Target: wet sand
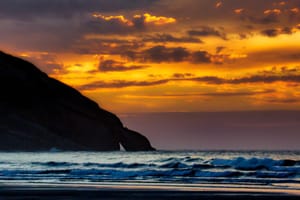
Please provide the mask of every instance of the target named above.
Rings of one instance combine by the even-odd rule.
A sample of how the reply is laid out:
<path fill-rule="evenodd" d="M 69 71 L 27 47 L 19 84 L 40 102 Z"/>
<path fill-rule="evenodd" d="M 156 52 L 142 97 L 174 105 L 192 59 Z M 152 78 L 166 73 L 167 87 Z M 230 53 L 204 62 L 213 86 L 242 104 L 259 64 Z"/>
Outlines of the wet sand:
<path fill-rule="evenodd" d="M 0 199 L 6 200 L 29 199 L 35 199 L 50 200 L 48 199 L 65 200 L 71 199 L 80 200 L 89 199 L 94 200 L 98 199 L 113 200 L 128 200 L 132 199 L 153 200 L 169 200 L 189 199 L 194 200 L 198 199 L 219 200 L 236 200 L 240 199 L 247 200 L 300 200 L 299 191 L 295 190 L 280 190 L 258 189 L 223 188 L 195 188 L 155 186 L 157 187 L 149 186 L 139 186 L 109 185 L 99 185 L 85 186 L 73 184 L 71 185 L 36 185 L 38 184 L 30 185 L 10 185 L 2 184 L 0 187 Z"/>

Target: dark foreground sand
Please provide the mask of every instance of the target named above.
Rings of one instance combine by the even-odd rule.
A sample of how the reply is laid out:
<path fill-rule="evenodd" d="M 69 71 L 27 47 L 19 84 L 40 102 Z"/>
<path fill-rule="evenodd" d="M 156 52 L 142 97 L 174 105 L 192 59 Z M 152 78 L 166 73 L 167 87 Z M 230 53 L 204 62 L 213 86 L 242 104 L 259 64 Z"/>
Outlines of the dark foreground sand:
<path fill-rule="evenodd" d="M 16 186 L 0 185 L 0 199 L 3 200 L 30 199 L 34 200 L 36 199 L 47 200 L 51 199 L 60 200 L 67 200 L 71 199 L 80 200 L 94 200 L 98 199 L 113 200 L 130 200 L 128 199 L 137 200 L 176 200 L 183 199 L 194 200 L 198 199 L 217 200 L 299 200 L 300 196 L 296 193 L 286 193 L 282 191 L 271 192 L 267 190 L 266 192 L 251 190 L 239 190 L 241 189 L 230 190 L 214 188 L 213 190 L 208 189 L 194 190 L 189 190 L 177 188 L 176 189 L 168 188 L 122 187 L 116 186 L 110 187 L 106 186 L 88 187 L 64 186 Z"/>

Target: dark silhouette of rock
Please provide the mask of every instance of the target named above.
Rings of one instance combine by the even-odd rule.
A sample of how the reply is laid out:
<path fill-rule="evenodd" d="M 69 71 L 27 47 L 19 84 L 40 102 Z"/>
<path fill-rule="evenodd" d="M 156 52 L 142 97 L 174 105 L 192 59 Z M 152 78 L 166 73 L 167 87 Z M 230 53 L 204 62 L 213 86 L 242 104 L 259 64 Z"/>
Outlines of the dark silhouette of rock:
<path fill-rule="evenodd" d="M 120 150 L 120 143 L 128 151 L 154 150 L 151 146 L 147 138 L 140 134 L 123 127 L 121 122 L 118 117 L 111 113 L 100 108 L 96 103 L 82 95 L 76 90 L 48 76 L 30 63 L 21 59 L 0 52 L 0 138 L 0 150 L 17 151 L 30 151 L 47 150 L 54 148 L 65 150 L 80 150 L 105 151 Z"/>
<path fill-rule="evenodd" d="M 120 141 L 124 148 L 131 151 L 138 151 L 142 150 L 143 151 L 147 151 L 148 147 L 151 146 L 151 145 L 147 138 L 144 136 L 134 131 L 130 130 L 126 128 L 124 128 L 123 127 L 122 132 L 120 135 Z"/>

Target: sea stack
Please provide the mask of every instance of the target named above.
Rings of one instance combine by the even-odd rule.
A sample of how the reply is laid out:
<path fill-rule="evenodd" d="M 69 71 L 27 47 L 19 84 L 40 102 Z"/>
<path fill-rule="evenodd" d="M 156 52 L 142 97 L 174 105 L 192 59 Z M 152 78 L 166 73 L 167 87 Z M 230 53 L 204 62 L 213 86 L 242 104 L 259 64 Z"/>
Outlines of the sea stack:
<path fill-rule="evenodd" d="M 50 77 L 41 71 L 31 63 L 4 53 L 0 51 L 0 89 L 1 93 L 0 98 L 0 151 L 47 151 L 53 148 L 64 150 L 87 151 L 113 151 L 120 150 L 120 144 L 128 151 L 147 151 L 154 150 L 147 138 L 139 133 L 125 128 L 117 116 L 99 107 L 95 102 L 84 96 L 80 92 L 69 86 L 57 80 Z"/>

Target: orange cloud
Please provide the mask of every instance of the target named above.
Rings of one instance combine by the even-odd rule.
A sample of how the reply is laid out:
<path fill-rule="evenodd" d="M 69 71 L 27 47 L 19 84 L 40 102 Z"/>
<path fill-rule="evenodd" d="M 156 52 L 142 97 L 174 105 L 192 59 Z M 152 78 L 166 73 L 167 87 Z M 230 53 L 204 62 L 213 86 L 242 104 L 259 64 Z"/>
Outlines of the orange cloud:
<path fill-rule="evenodd" d="M 133 17 L 134 20 L 132 20 L 128 19 L 124 16 L 122 15 L 110 16 L 106 16 L 96 13 L 95 12 L 92 16 L 95 18 L 101 19 L 107 21 L 117 21 L 128 26 L 134 26 L 134 21 L 135 20 L 137 19 L 141 19 L 143 20 L 145 24 L 150 24 L 158 26 L 163 25 L 176 23 L 176 19 L 172 17 L 159 16 L 155 16 L 148 13 L 146 13 L 142 15 L 134 15 Z"/>
<path fill-rule="evenodd" d="M 273 3 L 273 6 L 285 6 L 287 3 L 284 1 L 279 2 Z"/>
<path fill-rule="evenodd" d="M 92 16 L 95 18 L 102 19 L 106 21 L 111 21 L 116 20 L 120 22 L 129 26 L 133 26 L 135 24 L 131 23 L 133 22 L 127 19 L 123 16 L 122 15 L 112 16 L 105 16 L 100 14 L 94 13 Z"/>
<path fill-rule="evenodd" d="M 176 23 L 176 19 L 172 17 L 156 16 L 152 15 L 148 13 L 145 13 L 143 16 L 139 15 L 135 15 L 134 18 L 136 19 L 140 18 L 144 18 L 144 22 L 147 24 L 159 25 L 163 25 Z"/>
<path fill-rule="evenodd" d="M 276 15 L 280 15 L 281 14 L 281 10 L 277 9 L 273 9 L 271 10 L 270 8 L 269 10 L 265 10 L 264 13 L 266 15 L 275 14 Z"/>
<path fill-rule="evenodd" d="M 286 2 L 283 1 L 278 4 L 282 6 L 286 5 Z"/>
<path fill-rule="evenodd" d="M 295 8 L 290 9 L 291 12 L 295 14 L 299 13 L 299 8 L 295 7 Z"/>
<path fill-rule="evenodd" d="M 245 10 L 242 8 L 238 9 L 235 9 L 234 12 L 236 14 L 240 14 Z"/>
<path fill-rule="evenodd" d="M 217 2 L 215 6 L 216 8 L 220 8 L 223 4 L 220 0 L 219 2 Z"/>

